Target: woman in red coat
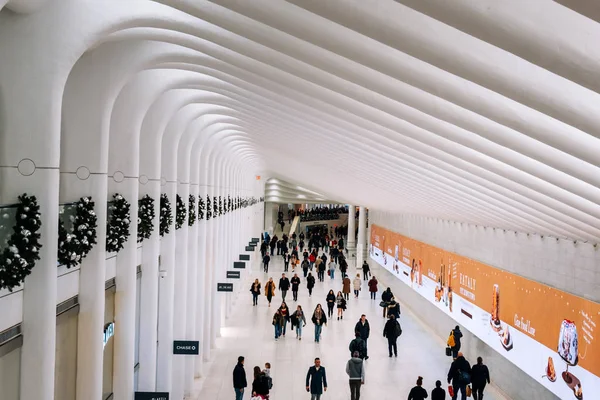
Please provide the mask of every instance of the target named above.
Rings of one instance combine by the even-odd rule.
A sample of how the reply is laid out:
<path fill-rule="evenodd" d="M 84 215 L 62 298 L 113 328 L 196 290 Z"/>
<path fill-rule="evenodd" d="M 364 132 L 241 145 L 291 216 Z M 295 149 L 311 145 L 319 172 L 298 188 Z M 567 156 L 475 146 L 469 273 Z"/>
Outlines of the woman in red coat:
<path fill-rule="evenodd" d="M 376 294 L 378 290 L 377 285 L 378 285 L 378 281 L 376 279 L 374 275 L 369 281 L 368 284 L 369 289 L 370 293 L 371 299 L 375 300 L 376 298 Z"/>

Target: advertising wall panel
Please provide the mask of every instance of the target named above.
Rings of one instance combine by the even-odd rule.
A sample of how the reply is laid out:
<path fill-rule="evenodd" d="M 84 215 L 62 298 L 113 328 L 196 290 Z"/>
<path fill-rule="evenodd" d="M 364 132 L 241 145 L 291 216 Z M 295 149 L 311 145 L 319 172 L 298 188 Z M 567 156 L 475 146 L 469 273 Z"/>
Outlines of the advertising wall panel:
<path fill-rule="evenodd" d="M 582 298 L 545 285 L 406 237 L 373 224 L 369 245 L 370 257 L 504 356 L 522 370 L 562 399 L 573 399 L 593 398 L 600 393 L 600 343 L 595 338 L 595 331 L 600 320 L 600 304 Z"/>

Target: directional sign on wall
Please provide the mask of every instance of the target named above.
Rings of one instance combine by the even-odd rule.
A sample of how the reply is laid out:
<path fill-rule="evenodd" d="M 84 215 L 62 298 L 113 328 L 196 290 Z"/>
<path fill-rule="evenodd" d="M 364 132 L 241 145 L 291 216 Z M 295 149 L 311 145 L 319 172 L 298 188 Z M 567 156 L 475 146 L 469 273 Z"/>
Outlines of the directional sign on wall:
<path fill-rule="evenodd" d="M 238 261 L 233 263 L 233 267 L 237 269 L 244 269 L 245 267 L 245 262 L 242 262 Z"/>
<path fill-rule="evenodd" d="M 252 237 L 251 242 L 256 243 L 257 243 L 261 240 L 258 238 L 253 238 Z"/>
<path fill-rule="evenodd" d="M 256 243 L 252 242 L 248 242 L 250 243 L 247 245 L 254 247 L 256 247 Z"/>
<path fill-rule="evenodd" d="M 199 355 L 199 341 L 173 341 L 173 354 L 178 355 Z"/>
<path fill-rule="evenodd" d="M 239 260 L 242 261 L 249 261 L 250 259 L 250 255 L 244 254 L 240 254 L 239 256 Z M 235 269 L 235 266 L 234 267 Z"/>
<path fill-rule="evenodd" d="M 245 249 L 245 251 L 254 251 L 255 249 L 255 247 L 251 246 L 246 246 Z"/>
<path fill-rule="evenodd" d="M 240 271 L 227 271 L 227 278 L 236 279 L 240 279 Z"/>
<path fill-rule="evenodd" d="M 135 392 L 134 399 L 135 400 L 169 400 L 169 393 L 167 392 Z"/>
<path fill-rule="evenodd" d="M 217 283 L 217 291 L 220 292 L 233 292 L 233 284 L 231 283 Z"/>

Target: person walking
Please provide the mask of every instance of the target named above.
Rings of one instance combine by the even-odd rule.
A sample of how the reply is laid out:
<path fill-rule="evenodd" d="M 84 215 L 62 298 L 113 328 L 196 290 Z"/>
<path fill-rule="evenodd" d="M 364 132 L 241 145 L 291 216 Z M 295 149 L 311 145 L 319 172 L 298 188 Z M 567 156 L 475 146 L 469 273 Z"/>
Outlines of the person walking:
<path fill-rule="evenodd" d="M 483 400 L 483 394 L 486 384 L 490 384 L 490 376 L 489 371 L 487 366 L 483 364 L 483 360 L 482 357 L 477 357 L 477 364 L 473 365 L 471 372 L 471 377 L 473 400 Z"/>
<path fill-rule="evenodd" d="M 280 279 L 279 283 L 279 287 L 282 293 L 282 299 L 285 303 L 286 294 L 290 287 L 290 283 L 289 279 L 285 276 L 285 272 Z"/>
<path fill-rule="evenodd" d="M 343 313 L 346 309 L 346 307 L 347 303 L 342 294 L 340 290 L 338 293 L 336 297 L 337 313 L 337 318 L 338 320 L 343 319 Z"/>
<path fill-rule="evenodd" d="M 312 291 L 315 285 L 315 279 L 313 275 L 309 272 L 306 281 L 307 279 L 307 288 L 309 292 L 309 297 L 313 296 L 312 295 Z"/>
<path fill-rule="evenodd" d="M 277 246 L 278 238 L 275 234 L 274 236 L 271 240 L 270 245 L 270 253 L 274 255 L 276 244 Z"/>
<path fill-rule="evenodd" d="M 467 397 L 466 392 L 466 386 L 470 383 L 471 377 L 470 378 L 471 367 L 468 361 L 466 360 L 461 352 L 458 352 L 457 357 L 452 363 L 450 368 L 448 374 L 447 378 L 448 384 L 452 383 L 454 393 L 452 399 L 452 400 L 456 400 L 458 395 L 459 389 L 461 393 L 461 400 L 466 400 Z"/>
<path fill-rule="evenodd" d="M 340 254 L 338 257 L 338 262 L 340 267 L 340 271 L 343 278 L 344 278 L 347 276 L 346 271 L 347 273 L 348 266 L 347 262 L 343 256 L 343 254 Z"/>
<path fill-rule="evenodd" d="M 350 289 L 351 285 L 351 281 L 349 277 L 347 276 L 345 276 L 343 280 L 343 284 L 342 293 L 343 293 L 346 300 L 350 299 L 349 298 Z"/>
<path fill-rule="evenodd" d="M 370 273 L 370 269 L 369 265 L 366 260 L 364 260 L 362 265 L 363 275 L 363 280 L 368 281 Z"/>
<path fill-rule="evenodd" d="M 377 288 L 378 283 L 377 279 L 373 276 L 368 282 L 368 285 L 371 299 L 374 300 L 376 299 L 376 294 L 378 290 L 378 286 Z"/>
<path fill-rule="evenodd" d="M 349 377 L 349 383 L 351 394 L 351 400 L 360 400 L 360 392 L 361 386 L 365 381 L 365 373 L 363 360 L 360 357 L 359 353 L 356 350 L 352 355 L 351 359 L 347 363 L 346 368 L 346 372 Z"/>
<path fill-rule="evenodd" d="M 282 331 L 282 335 L 285 336 L 286 332 L 287 323 L 289 322 L 290 316 L 290 311 L 285 302 L 284 300 L 278 310 L 281 314 L 283 318 Z"/>
<path fill-rule="evenodd" d="M 454 360 L 456 359 L 461 348 L 461 344 L 462 332 L 461 333 L 460 328 L 457 324 L 454 329 L 451 331 L 448 339 L 447 344 L 451 349 L 452 353 L 452 356 Z"/>
<path fill-rule="evenodd" d="M 316 256 L 314 252 L 314 251 L 309 254 L 309 262 L 310 262 L 309 266 L 309 270 L 312 271 L 312 269 L 314 266 L 316 260 Z"/>
<path fill-rule="evenodd" d="M 409 394 L 408 399 L 409 400 L 423 400 L 427 398 L 428 394 L 426 390 L 422 387 L 423 381 L 423 377 L 419 376 L 416 382 L 416 386 L 412 388 Z"/>
<path fill-rule="evenodd" d="M 331 318 L 333 314 L 333 310 L 335 305 L 336 299 L 336 297 L 333 290 L 330 290 L 327 295 L 326 297 L 326 301 L 328 309 L 328 318 Z"/>
<path fill-rule="evenodd" d="M 361 283 L 360 274 L 357 274 L 353 282 L 353 286 L 355 298 L 358 298 L 359 293 L 361 289 Z"/>
<path fill-rule="evenodd" d="M 303 311 L 301 306 L 299 305 L 298 305 L 296 310 L 292 315 L 291 319 L 292 321 L 292 326 L 294 326 L 295 324 L 296 330 L 296 336 L 298 340 L 301 340 L 302 332 L 302 328 L 307 325 L 306 324 L 306 319 Z"/>
<path fill-rule="evenodd" d="M 244 356 L 238 356 L 238 361 L 233 371 L 233 383 L 234 391 L 236 396 L 236 400 L 242 400 L 243 398 L 244 390 L 247 386 L 247 382 L 246 375 L 244 368 Z"/>
<path fill-rule="evenodd" d="M 324 282 L 324 279 L 326 267 L 325 261 L 324 261 L 320 258 L 318 258 L 316 264 L 316 268 L 318 272 L 319 281 Z M 320 263 L 319 261 L 320 259 Z"/>
<path fill-rule="evenodd" d="M 331 280 L 333 280 L 334 279 L 335 271 L 337 267 L 337 265 L 333 259 L 334 258 L 332 258 L 328 265 L 329 271 L 329 275 Z"/>
<path fill-rule="evenodd" d="M 260 247 L 261 257 L 264 257 L 266 255 L 267 249 L 268 248 L 267 243 L 263 240 Z"/>
<path fill-rule="evenodd" d="M 362 314 L 361 317 L 355 326 L 355 331 L 360 333 L 360 337 L 364 342 L 364 353 L 363 355 L 365 359 L 368 359 L 367 341 L 369 337 L 370 333 L 370 326 L 365 314 Z"/>
<path fill-rule="evenodd" d="M 254 379 L 252 385 L 252 397 L 259 397 L 262 399 L 268 399 L 269 393 L 269 386 L 268 379 L 265 373 L 261 371 L 260 366 L 254 366 Z"/>
<path fill-rule="evenodd" d="M 446 394 L 445 390 L 441 387 L 442 384 L 440 380 L 437 380 L 435 384 L 437 386 L 432 390 L 431 395 L 431 400 L 446 400 Z"/>
<path fill-rule="evenodd" d="M 311 320 L 315 327 L 315 342 L 319 343 L 322 330 L 322 326 L 327 324 L 327 318 L 321 306 L 321 304 L 317 304 L 312 316 Z"/>
<path fill-rule="evenodd" d="M 272 298 L 275 294 L 276 287 L 274 282 L 272 278 L 269 278 L 269 280 L 265 286 L 265 295 L 267 298 L 268 304 L 270 308 Z"/>
<path fill-rule="evenodd" d="M 279 308 L 275 313 L 273 317 L 272 324 L 274 326 L 274 330 L 275 340 L 277 341 L 280 336 L 281 336 L 283 327 L 285 322 L 284 321 L 283 314 L 282 316 L 281 312 Z"/>
<path fill-rule="evenodd" d="M 399 322 L 395 319 L 394 315 L 390 315 L 389 319 L 386 323 L 384 327 L 383 336 L 387 338 L 388 342 L 389 357 L 392 357 L 392 352 L 396 358 L 398 353 L 397 350 L 397 338 L 402 334 L 402 330 Z"/>
<path fill-rule="evenodd" d="M 255 279 L 251 286 L 250 291 L 252 293 L 253 299 L 253 306 L 257 306 L 258 298 L 261 292 L 261 285 L 258 279 Z"/>
<path fill-rule="evenodd" d="M 382 301 L 381 304 L 383 308 L 383 317 L 386 318 L 387 313 L 387 309 L 390 303 L 393 298 L 393 293 L 392 293 L 390 288 L 389 287 L 382 293 L 381 298 Z"/>
<path fill-rule="evenodd" d="M 388 316 L 393 315 L 398 321 L 400 318 L 400 304 L 396 301 L 394 297 L 392 297 L 392 298 L 387 308 L 388 308 L 387 312 Z"/>
<path fill-rule="evenodd" d="M 286 252 L 283 256 L 284 260 L 284 271 L 287 272 L 288 272 L 291 256 L 290 254 Z"/>
<path fill-rule="evenodd" d="M 298 246 L 300 250 L 300 252 L 303 252 L 305 245 L 305 243 L 303 239 L 302 239 L 298 242 Z"/>
<path fill-rule="evenodd" d="M 327 382 L 325 368 L 321 366 L 320 359 L 315 357 L 315 364 L 309 368 L 306 378 L 306 390 L 311 393 L 311 400 L 319 400 L 324 391 L 327 391 Z"/>
<path fill-rule="evenodd" d="M 303 261 L 301 266 L 304 274 L 305 279 L 306 278 L 309 270 L 310 264 L 309 259 L 305 257 Z"/>
<path fill-rule="evenodd" d="M 355 338 L 350 342 L 349 346 L 349 350 L 351 355 L 355 353 L 353 352 L 358 352 L 361 359 L 365 359 L 366 349 L 366 345 L 364 341 L 361 337 L 359 331 L 355 331 Z"/>
<path fill-rule="evenodd" d="M 300 279 L 297 275 L 295 273 L 291 280 L 291 287 L 293 295 L 293 300 L 296 301 L 297 301 L 298 297 L 298 292 L 300 283 L 301 283 Z"/>
<path fill-rule="evenodd" d="M 263 258 L 263 268 L 265 273 L 268 273 L 269 263 L 271 259 L 269 253 L 267 252 Z"/>

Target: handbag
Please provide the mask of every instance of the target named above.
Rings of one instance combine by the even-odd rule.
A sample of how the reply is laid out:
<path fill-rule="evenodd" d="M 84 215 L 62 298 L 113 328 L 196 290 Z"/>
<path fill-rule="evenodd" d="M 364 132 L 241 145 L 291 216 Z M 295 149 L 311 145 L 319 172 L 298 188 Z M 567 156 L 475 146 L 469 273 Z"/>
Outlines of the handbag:
<path fill-rule="evenodd" d="M 451 398 L 454 397 L 454 390 L 452 385 L 449 385 L 448 388 L 448 393 Z"/>
<path fill-rule="evenodd" d="M 446 356 L 451 356 L 452 354 L 451 349 L 450 347 L 446 347 L 445 354 L 446 352 Z"/>
<path fill-rule="evenodd" d="M 381 306 L 379 307 L 387 307 L 387 303 L 385 301 L 381 301 L 379 305 Z"/>
<path fill-rule="evenodd" d="M 471 397 L 472 393 L 472 390 L 470 385 L 469 384 L 466 388 L 466 395 L 467 397 Z"/>

